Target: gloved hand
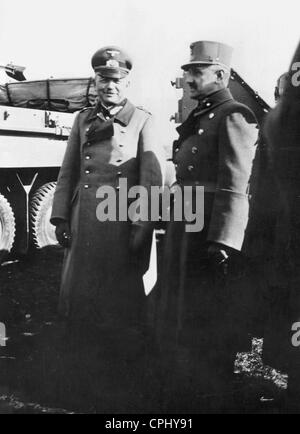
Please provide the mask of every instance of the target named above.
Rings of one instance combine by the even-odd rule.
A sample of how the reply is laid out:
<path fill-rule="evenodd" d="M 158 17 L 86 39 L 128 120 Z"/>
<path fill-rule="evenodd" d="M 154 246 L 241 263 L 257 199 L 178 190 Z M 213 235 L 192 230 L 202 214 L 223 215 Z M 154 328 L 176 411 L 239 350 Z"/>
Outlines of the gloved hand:
<path fill-rule="evenodd" d="M 215 243 L 211 243 L 208 248 L 208 253 L 210 265 L 211 269 L 217 273 L 222 275 L 224 276 L 228 274 L 228 265 L 230 254 L 230 249 L 225 246 L 221 244 Z"/>
<path fill-rule="evenodd" d="M 68 222 L 61 220 L 63 221 L 58 222 L 56 226 L 56 237 L 60 245 L 65 248 L 69 248 L 71 245 L 71 234 L 70 227 Z"/>
<path fill-rule="evenodd" d="M 144 246 L 146 246 L 148 241 L 149 243 L 151 240 L 153 228 L 152 225 L 148 224 L 142 225 L 143 224 L 134 223 L 132 226 L 129 244 L 129 248 L 132 253 L 138 253 L 142 251 Z"/>

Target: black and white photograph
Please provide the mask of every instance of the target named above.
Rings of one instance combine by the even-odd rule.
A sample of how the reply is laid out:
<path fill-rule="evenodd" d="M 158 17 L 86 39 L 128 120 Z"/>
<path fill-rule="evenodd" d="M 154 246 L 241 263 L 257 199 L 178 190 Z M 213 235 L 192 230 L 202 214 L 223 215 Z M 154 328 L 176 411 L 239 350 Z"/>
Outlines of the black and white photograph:
<path fill-rule="evenodd" d="M 106 431 L 195 430 L 198 414 L 300 414 L 300 1 L 233 0 L 209 2 L 202 0 L 128 0 L 72 2 L 68 0 L 0 0 L 0 414 L 102 414 L 100 426 Z"/>

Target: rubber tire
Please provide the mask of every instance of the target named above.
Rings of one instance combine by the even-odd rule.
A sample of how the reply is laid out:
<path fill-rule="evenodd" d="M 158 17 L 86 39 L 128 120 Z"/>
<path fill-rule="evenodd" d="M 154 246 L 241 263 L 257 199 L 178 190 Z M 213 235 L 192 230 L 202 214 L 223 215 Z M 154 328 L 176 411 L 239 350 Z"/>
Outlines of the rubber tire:
<path fill-rule="evenodd" d="M 16 228 L 15 219 L 14 213 L 8 201 L 4 196 L 0 194 L 0 264 L 4 258 L 12 249 L 14 244 Z"/>
<path fill-rule="evenodd" d="M 35 247 L 39 249 L 49 246 L 58 244 L 55 234 L 55 228 L 50 222 L 50 218 L 52 210 L 53 199 L 56 187 L 56 183 L 52 182 L 44 185 L 35 193 L 31 201 L 30 208 L 31 229 L 32 237 L 33 242 Z"/>

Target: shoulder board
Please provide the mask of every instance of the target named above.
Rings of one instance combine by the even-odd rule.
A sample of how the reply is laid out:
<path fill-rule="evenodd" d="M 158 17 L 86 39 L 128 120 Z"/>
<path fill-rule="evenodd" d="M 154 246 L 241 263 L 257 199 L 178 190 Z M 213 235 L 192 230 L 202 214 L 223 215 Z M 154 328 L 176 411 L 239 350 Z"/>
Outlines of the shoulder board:
<path fill-rule="evenodd" d="M 235 104 L 232 104 L 224 114 L 226 116 L 228 116 L 236 114 L 241 114 L 246 120 L 249 124 L 254 124 L 258 125 L 258 122 L 256 117 L 253 111 L 248 106 L 241 103 L 235 101 Z"/>
<path fill-rule="evenodd" d="M 137 106 L 136 108 L 143 111 L 148 114 L 151 115 L 153 114 L 147 110 L 143 107 L 141 106 Z"/>
<path fill-rule="evenodd" d="M 94 108 L 93 106 L 87 106 L 89 107 L 85 107 L 78 112 L 81 113 L 91 109 L 95 109 Z"/>
<path fill-rule="evenodd" d="M 241 112 L 241 111 L 245 113 L 252 114 L 254 117 L 254 113 L 250 107 L 246 105 L 235 100 L 233 100 L 231 105 L 229 107 L 229 111 L 234 113 L 235 111 L 237 112 Z"/>

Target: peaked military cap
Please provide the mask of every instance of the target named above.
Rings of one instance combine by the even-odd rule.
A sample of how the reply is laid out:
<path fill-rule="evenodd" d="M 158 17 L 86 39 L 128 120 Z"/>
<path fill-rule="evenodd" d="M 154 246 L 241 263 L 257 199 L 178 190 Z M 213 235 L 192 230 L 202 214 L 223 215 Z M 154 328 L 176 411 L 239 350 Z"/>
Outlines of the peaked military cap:
<path fill-rule="evenodd" d="M 199 41 L 191 44 L 191 56 L 190 61 L 182 66 L 182 70 L 188 70 L 190 67 L 200 65 L 219 65 L 224 66 L 228 69 L 230 69 L 232 60 L 233 48 L 225 44 L 219 42 L 207 41 Z"/>
<path fill-rule="evenodd" d="M 92 66 L 96 73 L 98 72 L 105 77 L 116 78 L 122 78 L 128 75 L 131 70 L 133 65 L 130 57 L 121 48 L 114 46 L 107 46 L 102 48 L 95 53 L 92 58 Z"/>

